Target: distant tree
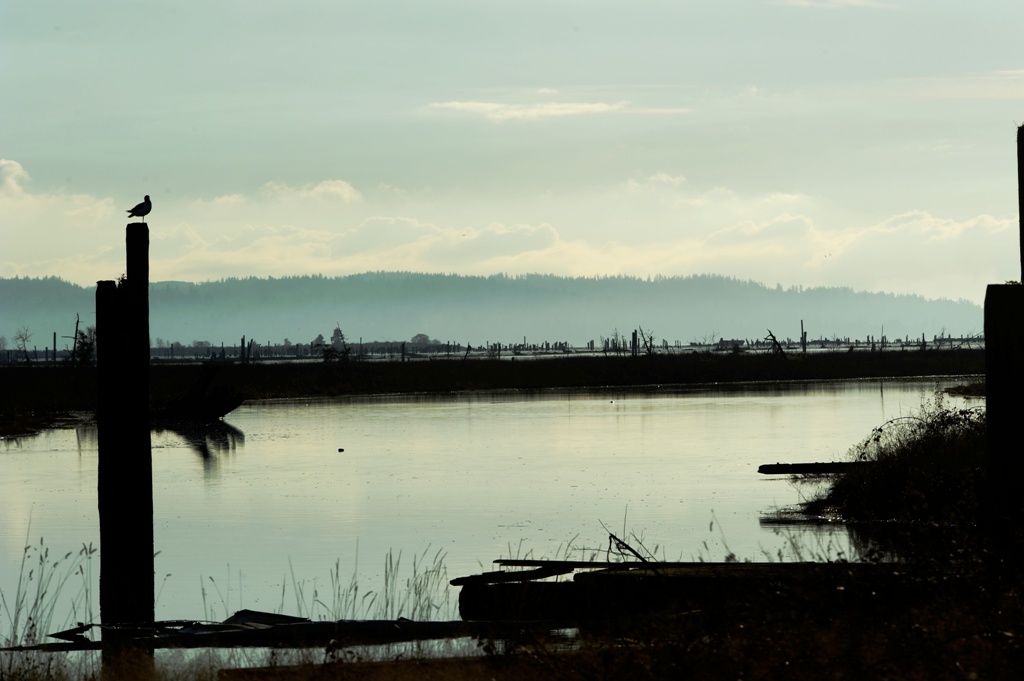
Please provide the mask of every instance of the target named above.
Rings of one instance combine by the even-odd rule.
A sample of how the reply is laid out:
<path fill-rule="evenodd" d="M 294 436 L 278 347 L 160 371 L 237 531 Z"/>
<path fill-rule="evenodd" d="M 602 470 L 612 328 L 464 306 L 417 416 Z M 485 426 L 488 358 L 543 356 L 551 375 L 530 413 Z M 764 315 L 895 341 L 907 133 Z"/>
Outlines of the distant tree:
<path fill-rule="evenodd" d="M 19 329 L 13 336 L 14 346 L 20 358 L 27 363 L 30 359 L 28 352 L 28 345 L 31 339 L 32 335 L 28 327 L 26 326 Z"/>
<path fill-rule="evenodd" d="M 5 336 L 0 335 L 0 351 L 2 351 L 6 350 L 7 344 L 7 340 Z"/>
<path fill-rule="evenodd" d="M 322 357 L 325 362 L 332 362 L 347 361 L 349 358 L 350 350 L 343 332 L 338 324 L 332 333 L 331 344 L 328 346 L 323 346 L 321 350 Z"/>
<path fill-rule="evenodd" d="M 432 342 L 428 334 L 418 333 L 413 336 L 411 340 L 413 344 L 429 344 Z"/>
<path fill-rule="evenodd" d="M 91 364 L 94 359 L 96 344 L 96 330 L 95 326 L 90 326 L 84 330 L 77 329 L 73 344 L 68 356 L 65 360 L 66 363 L 72 365 L 80 365 Z"/>
<path fill-rule="evenodd" d="M 331 340 L 331 344 L 334 349 L 339 352 L 347 352 L 348 348 L 345 336 L 339 325 L 337 325 L 332 334 Z"/>

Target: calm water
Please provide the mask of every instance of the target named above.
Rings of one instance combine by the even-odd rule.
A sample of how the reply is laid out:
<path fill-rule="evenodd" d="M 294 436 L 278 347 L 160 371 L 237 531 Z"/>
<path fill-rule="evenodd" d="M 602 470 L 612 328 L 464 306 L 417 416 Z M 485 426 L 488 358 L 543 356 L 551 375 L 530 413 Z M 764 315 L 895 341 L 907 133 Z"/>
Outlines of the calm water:
<path fill-rule="evenodd" d="M 444 398 L 391 398 L 248 403 L 228 416 L 229 431 L 199 438 L 167 431 L 153 434 L 154 494 L 158 618 L 200 618 L 204 616 L 201 581 L 218 614 L 241 607 L 277 610 L 285 588 L 284 612 L 296 612 L 291 576 L 323 591 L 336 560 L 346 583 L 355 574 L 363 591 L 380 588 L 386 553 L 401 554 L 406 568 L 414 555 L 444 551 L 449 578 L 490 569 L 492 559 L 530 552 L 536 557 L 563 557 L 564 544 L 603 550 L 610 530 L 647 547 L 666 560 L 721 560 L 731 551 L 741 559 L 775 557 L 796 537 L 812 552 L 851 551 L 842 532 L 824 536 L 803 530 L 781 533 L 758 525 L 759 514 L 798 502 L 805 489 L 755 473 L 759 463 L 835 460 L 887 419 L 918 410 L 939 389 L 958 381 L 851 382 L 652 394 L 616 393 L 485 394 Z M 0 591 L 12 595 L 26 535 L 60 555 L 98 541 L 95 430 L 51 431 L 36 437 L 0 444 Z M 204 442 L 210 456 L 200 456 L 195 441 Z"/>

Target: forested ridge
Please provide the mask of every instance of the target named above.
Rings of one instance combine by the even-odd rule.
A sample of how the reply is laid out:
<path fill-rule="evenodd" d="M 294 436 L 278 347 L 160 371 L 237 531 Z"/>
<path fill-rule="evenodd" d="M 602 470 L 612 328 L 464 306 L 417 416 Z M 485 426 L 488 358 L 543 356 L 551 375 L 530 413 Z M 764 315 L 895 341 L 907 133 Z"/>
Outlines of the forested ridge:
<path fill-rule="evenodd" d="M 708 274 L 679 277 L 566 277 L 538 274 L 477 276 L 378 271 L 338 277 L 312 275 L 277 278 L 233 278 L 203 282 L 156 282 L 151 284 L 151 338 L 190 343 L 194 340 L 234 343 L 242 336 L 275 343 L 285 338 L 304 344 L 339 325 L 350 339 L 405 340 L 418 333 L 459 343 L 564 341 L 576 346 L 639 328 L 671 343 L 723 338 L 763 338 L 770 328 L 779 338 L 798 337 L 802 319 L 811 338 L 911 337 L 979 334 L 983 327 L 982 307 L 968 301 L 930 300 L 914 295 L 861 292 L 845 287 L 782 287 Z M 85 325 L 95 324 L 95 288 L 78 286 L 56 277 L 0 279 L 0 336 L 9 337 L 28 326 L 41 346 L 48 344 L 51 334 L 71 335 L 77 313 Z"/>

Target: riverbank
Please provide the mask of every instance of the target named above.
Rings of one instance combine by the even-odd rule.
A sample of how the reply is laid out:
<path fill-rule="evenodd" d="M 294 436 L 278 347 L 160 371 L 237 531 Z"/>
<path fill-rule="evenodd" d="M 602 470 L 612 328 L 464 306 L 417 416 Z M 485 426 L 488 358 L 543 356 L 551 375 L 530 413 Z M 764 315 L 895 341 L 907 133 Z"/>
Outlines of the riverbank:
<path fill-rule="evenodd" d="M 233 391 L 244 399 L 319 398 L 378 394 L 442 393 L 483 390 L 514 390 L 579 389 L 724 385 L 752 382 L 830 380 L 984 374 L 984 350 L 954 350 L 818 353 L 779 355 L 735 353 L 695 353 L 679 355 L 623 356 L 570 356 L 528 360 L 483 360 L 431 359 L 385 362 L 257 363 L 153 364 L 151 368 L 151 402 L 156 409 L 189 392 L 212 365 L 218 368 L 209 385 L 209 391 Z M 96 367 L 29 365 L 5 367 L 0 372 L 5 389 L 0 396 L 0 437 L 22 436 L 59 424 L 61 419 L 96 410 Z"/>

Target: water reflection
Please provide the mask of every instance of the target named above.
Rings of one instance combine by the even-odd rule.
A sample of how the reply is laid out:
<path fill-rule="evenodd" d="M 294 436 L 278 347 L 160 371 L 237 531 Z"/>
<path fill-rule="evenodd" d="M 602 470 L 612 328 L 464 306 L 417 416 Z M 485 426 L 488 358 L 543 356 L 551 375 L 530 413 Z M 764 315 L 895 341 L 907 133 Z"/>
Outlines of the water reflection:
<path fill-rule="evenodd" d="M 217 455 L 233 454 L 237 448 L 244 446 L 245 438 L 243 431 L 221 420 L 203 422 L 187 420 L 170 420 L 153 423 L 153 433 L 160 434 L 170 432 L 178 436 L 204 460 L 204 467 L 211 468 Z"/>
<path fill-rule="evenodd" d="M 176 436 L 201 458 L 207 467 L 212 466 L 217 456 L 233 454 L 245 444 L 245 435 L 242 430 L 221 420 L 204 421 L 159 419 L 152 423 L 152 433 L 156 436 L 163 436 L 169 434 Z M 2 441 L 7 451 L 24 449 L 44 451 L 51 448 L 60 448 L 59 444 L 47 445 L 46 440 L 63 440 L 62 430 L 51 430 L 36 434 L 17 438 L 9 438 Z M 96 422 L 80 423 L 73 428 L 74 438 L 74 448 L 79 455 L 98 452 L 99 438 Z"/>
<path fill-rule="evenodd" d="M 98 429 L 95 422 L 91 422 L 76 426 L 75 431 L 76 444 L 79 455 L 86 451 L 96 451 L 98 448 Z"/>

